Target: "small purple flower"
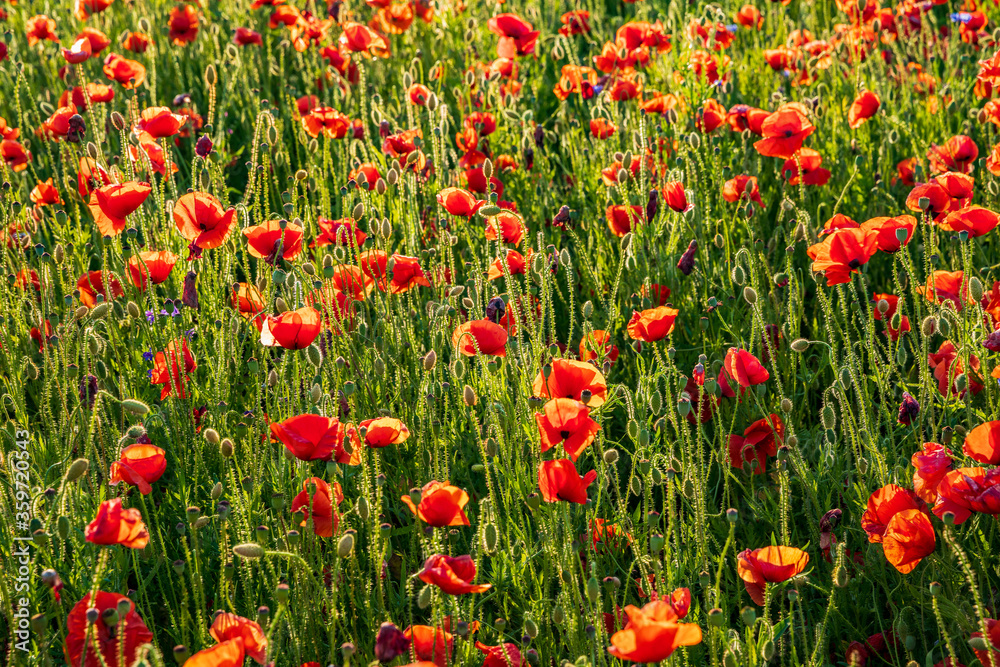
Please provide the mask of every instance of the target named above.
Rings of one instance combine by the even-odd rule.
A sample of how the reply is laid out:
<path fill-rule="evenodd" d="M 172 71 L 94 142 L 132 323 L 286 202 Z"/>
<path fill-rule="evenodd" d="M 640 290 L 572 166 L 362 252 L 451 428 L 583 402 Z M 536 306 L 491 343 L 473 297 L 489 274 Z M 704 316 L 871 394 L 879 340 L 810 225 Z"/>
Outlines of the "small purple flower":
<path fill-rule="evenodd" d="M 196 288 L 197 275 L 195 271 L 191 270 L 185 275 L 182 296 L 181 300 L 184 305 L 195 309 L 199 309 L 199 305 L 198 296 Z"/>
<path fill-rule="evenodd" d="M 86 125 L 83 117 L 78 114 L 74 114 L 68 121 L 68 130 L 66 136 L 67 141 L 74 143 L 80 143 L 83 139 L 86 132 Z"/>
<path fill-rule="evenodd" d="M 506 307 L 503 299 L 498 296 L 491 298 L 488 304 L 486 310 L 487 319 L 498 325 L 505 315 Z"/>
<path fill-rule="evenodd" d="M 144 352 L 143 351 L 142 357 L 147 363 L 152 362 L 154 358 L 154 355 L 152 351 L 148 350 Z"/>
<path fill-rule="evenodd" d="M 185 92 L 177 95 L 173 98 L 172 103 L 174 107 L 180 107 L 190 103 L 191 99 L 189 94 Z"/>
<path fill-rule="evenodd" d="M 650 190 L 645 212 L 647 222 L 652 222 L 655 218 L 658 212 L 659 204 L 659 194 L 656 188 Z"/>
<path fill-rule="evenodd" d="M 920 412 L 920 407 L 918 402 L 908 392 L 904 392 L 902 401 L 898 411 L 898 423 L 904 425 L 910 425 Z"/>
<path fill-rule="evenodd" d="M 202 135 L 196 143 L 195 152 L 198 157 L 207 158 L 211 153 L 213 149 L 213 141 L 206 135 Z"/>
<path fill-rule="evenodd" d="M 98 380 L 94 375 L 88 374 L 82 377 L 79 386 L 79 397 L 81 402 L 89 409 L 93 408 L 98 390 Z"/>
<path fill-rule="evenodd" d="M 982 342 L 982 346 L 993 352 L 1000 352 L 1000 328 L 998 330 L 991 332 Z"/>
<path fill-rule="evenodd" d="M 390 622 L 384 622 L 381 626 L 376 637 L 375 656 L 379 662 L 387 663 L 408 651 L 410 642 L 399 628 Z"/>
<path fill-rule="evenodd" d="M 694 268 L 694 258 L 698 246 L 696 240 L 691 240 L 687 249 L 681 257 L 677 265 L 677 267 L 685 276 L 690 275 Z"/>
<path fill-rule="evenodd" d="M 147 310 L 145 313 L 145 317 L 148 323 L 149 324 L 153 324 L 155 320 L 156 315 L 155 311 L 151 310 Z"/>

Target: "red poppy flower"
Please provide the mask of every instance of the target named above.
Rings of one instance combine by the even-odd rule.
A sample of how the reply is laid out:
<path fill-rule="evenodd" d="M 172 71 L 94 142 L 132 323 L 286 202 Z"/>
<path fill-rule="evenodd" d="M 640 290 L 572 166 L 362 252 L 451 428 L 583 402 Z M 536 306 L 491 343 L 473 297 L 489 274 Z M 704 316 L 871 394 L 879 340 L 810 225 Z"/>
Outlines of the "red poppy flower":
<path fill-rule="evenodd" d="M 535 50 L 535 43 L 540 33 L 534 30 L 531 24 L 515 14 L 505 13 L 489 18 L 488 25 L 489 30 L 500 37 L 497 47 L 497 55 L 502 58 L 513 58 L 520 56 L 533 54 Z"/>
<path fill-rule="evenodd" d="M 548 377 L 545 376 L 545 369 L 540 370 L 533 382 L 532 391 L 535 396 L 546 398 L 564 397 L 580 400 L 584 391 L 591 391 L 591 398 L 587 405 L 591 408 L 596 408 L 605 403 L 607 396 L 607 384 L 603 375 L 592 363 L 560 358 L 552 360 Z"/>
<path fill-rule="evenodd" d="M 759 605 L 764 605 L 766 583 L 780 583 L 800 574 L 808 564 L 809 560 L 808 554 L 796 548 L 784 546 L 769 546 L 760 549 L 746 550 L 738 554 L 738 575 L 744 581 L 745 587 L 752 600 Z"/>
<path fill-rule="evenodd" d="M 1000 463 L 1000 421 L 990 421 L 979 425 L 968 432 L 963 445 L 963 452 L 977 462 L 993 465 Z"/>
<path fill-rule="evenodd" d="M 25 170 L 28 164 L 32 159 L 31 153 L 24 148 L 19 142 L 5 138 L 0 144 L 0 154 L 5 164 L 15 172 L 20 172 Z"/>
<path fill-rule="evenodd" d="M 277 316 L 268 316 L 262 325 L 261 334 L 261 344 L 269 347 L 280 346 L 286 349 L 302 349 L 308 347 L 319 335 L 322 325 L 320 313 L 314 308 L 307 306 L 294 310 L 289 310 Z"/>
<path fill-rule="evenodd" d="M 229 612 L 221 612 L 216 615 L 210 629 L 210 634 L 215 641 L 220 643 L 237 638 L 242 639 L 245 655 L 263 666 L 266 658 L 268 642 L 262 628 L 258 623 Z"/>
<path fill-rule="evenodd" d="M 55 32 L 56 22 L 45 15 L 36 15 L 28 19 L 26 26 L 26 34 L 29 48 L 35 46 L 38 42 L 47 40 L 56 42 L 60 41 Z"/>
<path fill-rule="evenodd" d="M 947 301 L 951 301 L 957 311 L 961 311 L 964 303 L 971 302 L 968 290 L 968 280 L 965 279 L 963 271 L 948 272 L 939 270 L 934 272 L 928 277 L 926 286 L 918 286 L 917 291 L 925 296 L 926 300 L 941 304 Z"/>
<path fill-rule="evenodd" d="M 486 222 L 485 237 L 490 240 L 502 240 L 504 244 L 519 245 L 523 240 L 526 226 L 522 217 L 513 211 L 503 210 L 499 214 L 487 217 Z"/>
<path fill-rule="evenodd" d="M 358 246 L 363 245 L 367 239 L 367 234 L 359 228 L 352 218 L 343 218 L 335 220 L 320 218 L 316 221 L 322 233 L 312 242 L 311 247 L 323 247 L 329 245 L 352 246 L 352 241 Z"/>
<path fill-rule="evenodd" d="M 986 624 L 988 646 L 986 649 L 974 648 L 973 651 L 983 667 L 992 667 L 992 665 L 1000 665 L 1000 652 L 997 648 L 1000 644 L 1000 621 L 990 618 L 986 618 L 982 620 Z M 980 630 L 970 635 L 970 638 L 981 638 L 983 635 Z M 953 663 L 949 662 L 947 667 L 963 667 Z M 953 659 L 948 658 L 949 661 Z"/>
<path fill-rule="evenodd" d="M 787 159 L 783 166 L 781 173 L 788 181 L 789 185 L 797 185 L 801 184 L 821 186 L 826 184 L 831 176 L 830 171 L 822 167 L 822 158 L 818 152 L 810 148 L 803 148 L 791 159 Z M 801 167 L 802 176 L 798 175 Z"/>
<path fill-rule="evenodd" d="M 318 107 L 311 110 L 302 117 L 302 124 L 309 136 L 315 137 L 324 136 L 334 139 L 340 139 L 345 137 L 350 127 L 350 119 L 339 111 L 330 107 Z"/>
<path fill-rule="evenodd" d="M 1000 216 L 993 212 L 979 206 L 968 206 L 948 214 L 939 225 L 944 229 L 955 232 L 966 232 L 970 238 L 982 236 L 993 230 L 1000 222 Z"/>
<path fill-rule="evenodd" d="M 341 25 L 343 31 L 338 40 L 339 45 L 354 53 L 368 53 L 372 54 L 388 50 L 388 43 L 385 38 L 364 24 L 353 22 L 346 22 Z"/>
<path fill-rule="evenodd" d="M 862 92 L 856 97 L 849 110 L 848 116 L 849 126 L 851 129 L 855 129 L 861 125 L 868 119 L 874 116 L 880 107 L 881 101 L 877 94 L 869 90 Z"/>
<path fill-rule="evenodd" d="M 761 155 L 789 159 L 801 148 L 804 140 L 815 131 L 815 128 L 802 112 L 796 108 L 785 105 L 776 111 L 763 121 L 761 128 L 763 139 L 755 142 L 754 147 Z"/>
<path fill-rule="evenodd" d="M 886 293 L 881 294 L 875 293 L 872 300 L 876 307 L 873 311 L 873 316 L 876 321 L 882 321 L 886 323 L 886 330 L 889 336 L 893 341 L 897 340 L 901 334 L 911 330 L 910 322 L 907 316 L 902 316 L 900 320 L 899 328 L 894 328 L 892 323 L 898 307 L 899 296 Z M 887 302 L 888 308 L 884 313 L 879 310 L 877 306 L 883 300 Z"/>
<path fill-rule="evenodd" d="M 867 508 L 862 517 L 861 523 L 870 543 L 882 543 L 884 534 L 890 521 L 894 515 L 905 510 L 915 509 L 927 512 L 923 502 L 915 492 L 893 484 L 889 484 L 872 493 L 867 502 Z"/>
<path fill-rule="evenodd" d="M 928 364 L 932 370 L 934 377 L 938 382 L 938 389 L 942 396 L 947 397 L 952 396 L 961 398 L 965 393 L 965 389 L 959 390 L 956 384 L 957 377 L 965 372 L 964 362 L 958 355 L 955 345 L 950 341 L 944 341 L 936 352 L 928 354 Z M 969 363 L 973 372 L 967 377 L 967 385 L 976 396 L 984 387 L 978 379 L 980 367 L 980 360 L 974 355 L 969 354 Z"/>
<path fill-rule="evenodd" d="M 563 398 L 555 398 L 547 402 L 540 413 L 535 413 L 535 420 L 539 430 L 541 441 L 541 451 L 545 452 L 561 443 L 566 453 L 574 463 L 583 451 L 593 442 L 601 428 L 590 416 L 589 408 L 575 399 Z"/>
<path fill-rule="evenodd" d="M 79 64 L 84 62 L 90 58 L 93 53 L 92 47 L 88 38 L 84 37 L 78 39 L 68 48 L 62 49 L 62 54 L 67 63 L 74 64 Z"/>
<path fill-rule="evenodd" d="M 913 477 L 914 492 L 925 502 L 932 503 L 936 502 L 938 484 L 953 467 L 952 451 L 937 443 L 925 442 L 921 450 L 912 455 L 911 462 L 915 469 Z"/>
<path fill-rule="evenodd" d="M 392 3 L 387 6 L 380 9 L 373 20 L 382 31 L 388 34 L 399 35 L 405 33 L 412 23 L 414 19 L 414 10 L 413 3 Z"/>
<path fill-rule="evenodd" d="M 501 326 L 487 319 L 482 320 L 472 320 L 459 325 L 453 333 L 452 344 L 462 355 L 471 357 L 479 354 L 506 357 L 507 331 Z"/>
<path fill-rule="evenodd" d="M 730 378 L 734 380 L 743 388 L 764 383 L 769 379 L 769 373 L 755 356 L 743 349 L 729 348 L 724 361 L 724 369 Z"/>
<path fill-rule="evenodd" d="M 342 424 L 337 418 L 311 414 L 304 414 L 291 417 L 281 422 L 270 423 L 270 433 L 272 438 L 282 442 L 288 451 L 298 459 L 304 461 L 316 460 L 333 461 L 349 465 L 358 465 L 360 461 L 360 442 L 353 426 Z M 352 452 L 345 451 L 344 443 L 349 437 L 352 444 Z"/>
<path fill-rule="evenodd" d="M 848 228 L 834 231 L 821 242 L 810 247 L 807 254 L 813 259 L 812 268 L 813 273 L 824 272 L 828 286 L 850 282 L 850 275 L 869 260 L 878 250 L 878 241 L 874 233 L 858 228 Z"/>
<path fill-rule="evenodd" d="M 37 206 L 44 206 L 58 204 L 62 203 L 59 196 L 59 192 L 53 182 L 53 178 L 50 178 L 45 181 L 37 183 L 30 193 L 29 200 Z"/>
<path fill-rule="evenodd" d="M 436 197 L 438 204 L 442 206 L 447 212 L 453 215 L 465 217 L 470 217 L 476 213 L 486 202 L 477 200 L 473 194 L 466 190 L 460 188 L 448 187 L 439 191 Z"/>
<path fill-rule="evenodd" d="M 121 44 L 123 48 L 134 53 L 144 53 L 152 42 L 149 36 L 141 32 L 131 31 L 127 31 L 124 39 Z"/>
<path fill-rule="evenodd" d="M 736 23 L 743 27 L 759 30 L 763 27 L 764 19 L 761 15 L 759 10 L 754 6 L 749 4 L 744 4 L 740 9 L 735 16 Z"/>
<path fill-rule="evenodd" d="M 175 394 L 182 399 L 189 397 L 187 385 L 187 376 L 197 368 L 195 358 L 188 348 L 186 338 L 182 337 L 170 342 L 164 351 L 157 353 L 154 358 L 154 367 L 150 376 L 153 385 L 160 384 L 164 385 L 161 391 L 161 400 Z"/>
<path fill-rule="evenodd" d="M 522 657 L 520 652 L 516 645 L 512 643 L 505 643 L 495 646 L 489 646 L 476 640 L 475 647 L 484 654 L 484 661 L 481 667 L 522 667 Z"/>
<path fill-rule="evenodd" d="M 693 209 L 693 204 L 688 204 L 683 184 L 677 181 L 669 181 L 664 183 L 663 188 L 663 194 L 665 203 L 673 210 L 677 212 L 685 212 Z"/>
<path fill-rule="evenodd" d="M 404 423 L 398 419 L 386 417 L 361 421 L 357 428 L 366 428 L 365 443 L 369 448 L 381 448 L 401 444 L 409 438 L 410 432 Z"/>
<path fill-rule="evenodd" d="M 243 638 L 236 637 L 222 642 L 193 654 L 184 664 L 184 667 L 243 667 L 245 656 Z"/>
<path fill-rule="evenodd" d="M 767 459 L 777 455 L 777 444 L 783 442 L 785 426 L 777 414 L 771 414 L 770 419 L 764 418 L 753 423 L 745 429 L 742 437 L 734 434 L 729 435 L 729 456 L 731 465 L 735 468 L 742 470 L 745 462 L 749 462 L 753 474 L 762 474 L 766 472 Z M 757 466 L 751 463 L 756 460 Z"/>
<path fill-rule="evenodd" d="M 251 319 L 263 312 L 265 304 L 259 291 L 255 286 L 244 283 L 239 283 L 234 286 L 231 301 L 232 305 L 240 314 L 245 319 Z"/>
<path fill-rule="evenodd" d="M 42 127 L 44 133 L 42 136 L 57 140 L 62 137 L 66 137 L 70 128 L 70 118 L 77 114 L 77 108 L 71 104 L 70 105 L 58 108 L 43 122 Z"/>
<path fill-rule="evenodd" d="M 235 209 L 223 210 L 221 202 L 209 193 L 194 192 L 182 195 L 174 206 L 173 217 L 176 227 L 183 237 L 201 248 L 210 249 L 222 246 L 235 220 Z"/>
<path fill-rule="evenodd" d="M 169 251 L 142 251 L 128 259 L 127 266 L 131 283 L 141 290 L 146 290 L 147 280 L 155 284 L 160 284 L 167 280 L 178 258 Z"/>
<path fill-rule="evenodd" d="M 950 171 L 956 171 L 962 173 L 968 173 L 972 171 L 975 161 L 978 156 L 978 147 L 970 137 L 963 135 L 956 135 L 947 140 L 943 146 L 932 145 L 927 154 L 932 173 L 937 174 Z"/>
<path fill-rule="evenodd" d="M 127 89 L 131 89 L 142 84 L 146 76 L 146 69 L 142 64 L 113 53 L 111 53 L 104 59 L 103 70 L 107 78 L 116 81 Z"/>
<path fill-rule="evenodd" d="M 592 136 L 596 139 L 602 140 L 607 139 L 614 135 L 617 130 L 616 125 L 604 118 L 595 118 L 590 121 L 589 126 Z"/>
<path fill-rule="evenodd" d="M 122 502 L 120 497 L 100 503 L 96 517 L 85 529 L 85 541 L 100 545 L 120 545 L 135 549 L 142 549 L 149 543 L 149 535 L 139 511 L 133 508 L 125 509 L 121 506 Z"/>
<path fill-rule="evenodd" d="M 119 460 L 111 463 L 109 484 L 114 485 L 122 482 L 137 487 L 142 495 L 148 495 L 152 490 L 151 484 L 160 479 L 166 470 L 167 464 L 164 450 L 154 445 L 141 443 L 128 446 L 122 449 Z"/>
<path fill-rule="evenodd" d="M 233 43 L 240 46 L 248 46 L 250 45 L 263 46 L 263 40 L 261 34 L 247 27 L 237 27 L 234 34 Z"/>
<path fill-rule="evenodd" d="M 139 208 L 151 192 L 150 186 L 146 183 L 131 181 L 123 184 L 106 185 L 97 189 L 91 193 L 88 205 L 99 231 L 105 236 L 116 236 L 124 230 L 127 224 L 127 217 Z"/>
<path fill-rule="evenodd" d="M 393 264 L 391 280 L 386 281 L 389 267 L 389 259 L 384 251 L 375 249 L 363 252 L 359 256 L 359 264 L 365 276 L 377 286 L 380 291 L 388 291 L 393 294 L 401 294 L 419 286 L 430 286 L 429 282 L 425 276 L 417 258 L 394 254 L 391 259 Z"/>
<path fill-rule="evenodd" d="M 174 45 L 183 46 L 194 41 L 198 32 L 199 13 L 195 6 L 187 4 L 180 4 L 171 9 L 169 16 L 169 36 Z"/>
<path fill-rule="evenodd" d="M 470 522 L 466 516 L 463 509 L 469 500 L 468 494 L 463 490 L 443 482 L 433 480 L 422 487 L 419 504 L 415 504 L 409 495 L 402 496 L 402 501 L 420 520 L 433 527 L 457 526 L 469 526 Z"/>
<path fill-rule="evenodd" d="M 508 273 L 512 276 L 525 274 L 527 269 L 527 263 L 524 256 L 519 252 L 513 249 L 507 249 L 506 258 L 506 268 Z M 504 268 L 504 264 L 502 258 L 497 258 L 490 266 L 487 273 L 487 279 L 491 281 L 505 277 Z"/>
<path fill-rule="evenodd" d="M 673 332 L 676 318 L 679 313 L 678 309 L 663 306 L 639 312 L 634 311 L 627 326 L 627 330 L 630 338 L 645 342 L 654 342 L 665 339 Z"/>
<path fill-rule="evenodd" d="M 177 134 L 186 121 L 186 117 L 172 113 L 168 107 L 151 107 L 143 110 L 136 127 L 153 138 L 169 137 Z"/>
<path fill-rule="evenodd" d="M 137 612 L 134 603 L 126 596 L 97 590 L 96 595 L 89 593 L 73 606 L 66 618 L 66 636 L 64 644 L 64 652 L 67 662 L 73 667 L 101 667 L 105 665 L 118 665 L 119 653 L 124 657 L 125 664 L 130 664 L 135 660 L 139 647 L 153 641 L 153 634 L 147 627 Z M 127 611 L 113 627 L 105 623 L 104 612 L 112 609 L 117 610 L 121 601 L 127 601 Z M 88 611 L 91 607 L 98 610 L 97 620 L 92 627 L 87 619 Z M 84 660 L 84 648 L 86 644 L 86 656 Z"/>
<path fill-rule="evenodd" d="M 756 177 L 745 175 L 740 175 L 727 181 L 723 184 L 722 196 L 725 201 L 732 203 L 742 200 L 747 200 L 752 201 L 763 208 L 763 203 L 760 196 Z"/>
<path fill-rule="evenodd" d="M 946 473 L 938 484 L 937 491 L 938 495 L 932 512 L 941 519 L 946 511 L 955 514 L 955 524 L 961 524 L 970 517 L 973 512 L 994 515 L 1000 514 L 1000 468 L 959 468 Z"/>
<path fill-rule="evenodd" d="M 644 212 L 641 206 L 637 205 L 611 205 L 606 210 L 606 217 L 610 231 L 617 236 L 622 237 L 626 234 L 631 231 L 634 225 L 644 218 Z"/>
<path fill-rule="evenodd" d="M 343 492 L 339 483 L 335 482 L 332 487 L 323 479 L 316 477 L 312 477 L 303 482 L 303 490 L 294 497 L 290 510 L 292 513 L 300 511 L 304 514 L 304 518 L 300 526 L 307 526 L 310 518 L 313 522 L 313 528 L 316 535 L 322 537 L 331 537 L 336 532 L 339 522 L 339 514 L 336 507 L 344 500 Z M 315 487 L 314 493 L 310 494 L 310 485 Z"/>
<path fill-rule="evenodd" d="M 678 647 L 698 645 L 703 640 L 700 625 L 676 623 L 686 614 L 680 614 L 675 606 L 668 600 L 656 599 L 640 609 L 632 605 L 627 605 L 623 610 L 628 620 L 623 629 L 613 634 L 610 638 L 611 645 L 607 651 L 614 657 L 639 663 L 656 663 L 667 660 Z"/>
<path fill-rule="evenodd" d="M 902 215 L 894 217 L 878 217 L 869 219 L 860 225 L 860 229 L 869 235 L 874 235 L 876 240 L 878 250 L 890 253 L 895 253 L 904 245 L 910 243 L 918 221 L 911 215 Z M 906 233 L 905 240 L 901 243 L 897 235 L 898 229 L 904 229 Z"/>
<path fill-rule="evenodd" d="M 452 557 L 437 553 L 426 560 L 423 568 L 418 574 L 419 579 L 425 583 L 437 586 L 443 592 L 450 595 L 458 595 L 470 593 L 481 593 L 491 588 L 492 584 L 471 584 L 475 577 L 477 569 L 471 556 L 467 555 Z"/>
<path fill-rule="evenodd" d="M 587 488 L 597 477 L 597 472 L 592 470 L 582 477 L 578 473 L 574 464 L 570 459 L 558 459 L 543 462 L 539 465 L 538 476 L 539 489 L 544 500 L 551 503 L 561 501 L 583 504 L 587 502 Z"/>
<path fill-rule="evenodd" d="M 898 512 L 890 519 L 883 536 L 883 550 L 886 558 L 901 574 L 907 574 L 917 567 L 923 558 L 934 552 L 936 545 L 935 530 L 923 507 L 919 509 L 909 509 Z"/>
<path fill-rule="evenodd" d="M 607 358 L 612 364 L 616 362 L 619 356 L 619 351 L 616 345 L 612 344 L 610 335 L 605 330 L 594 330 L 580 340 L 579 349 L 579 357 L 581 361 L 597 360 L 600 355 Z"/>
<path fill-rule="evenodd" d="M 104 281 L 104 272 L 98 271 L 91 271 L 83 275 L 77 282 L 77 289 L 80 293 L 80 300 L 82 304 L 92 308 L 97 304 L 97 295 L 102 295 L 106 300 L 110 296 L 111 300 L 124 295 L 124 290 L 119 280 L 109 273 L 110 295 L 107 293 Z"/>
<path fill-rule="evenodd" d="M 410 646 L 417 661 L 427 661 L 426 666 L 435 665 L 439 667 L 447 667 L 450 663 L 454 647 L 454 639 L 452 634 L 444 629 L 421 625 L 413 625 L 406 629 L 403 634 L 406 639 L 410 641 Z"/>
<path fill-rule="evenodd" d="M 72 105 L 83 111 L 87 110 L 91 103 L 107 103 L 114 99 L 115 95 L 114 91 L 110 86 L 99 83 L 87 83 L 85 88 L 79 86 L 75 86 L 70 90 L 65 91 L 59 98 L 60 107 L 63 107 Z M 85 159 L 89 160 L 92 158 L 84 157 L 81 161 Z"/>
<path fill-rule="evenodd" d="M 302 249 L 302 243 L 303 231 L 301 226 L 293 222 L 270 219 L 259 225 L 248 227 L 242 231 L 248 241 L 248 251 L 250 255 L 259 259 L 269 259 L 275 255 L 279 247 L 282 249 L 281 256 L 286 260 L 292 260 L 299 255 Z"/>

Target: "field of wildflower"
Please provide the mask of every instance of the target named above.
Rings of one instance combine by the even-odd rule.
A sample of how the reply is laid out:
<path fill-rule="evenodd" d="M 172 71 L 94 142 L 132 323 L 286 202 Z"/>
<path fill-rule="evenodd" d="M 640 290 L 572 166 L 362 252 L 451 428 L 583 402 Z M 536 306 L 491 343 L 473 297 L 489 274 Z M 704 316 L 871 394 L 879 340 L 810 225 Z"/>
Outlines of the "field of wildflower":
<path fill-rule="evenodd" d="M 1000 8 L 978 0 L 691 0 L 229 0 L 176 3 L 172 0 L 5 0 L 0 18 L 0 666 L 375 667 L 610 667 L 631 663 L 723 667 L 1000 667 L 1000 179 Z"/>

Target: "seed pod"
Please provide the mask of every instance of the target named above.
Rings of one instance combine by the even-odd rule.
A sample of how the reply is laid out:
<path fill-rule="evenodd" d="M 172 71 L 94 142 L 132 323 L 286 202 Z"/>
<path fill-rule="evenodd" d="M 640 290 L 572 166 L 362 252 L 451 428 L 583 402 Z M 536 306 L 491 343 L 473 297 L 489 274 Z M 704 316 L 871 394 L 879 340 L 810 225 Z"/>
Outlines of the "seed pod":
<path fill-rule="evenodd" d="M 234 546 L 232 550 L 235 554 L 246 559 L 257 559 L 262 558 L 265 554 L 264 548 L 255 543 L 244 543 Z"/>
<path fill-rule="evenodd" d="M 347 532 L 339 539 L 337 547 L 337 553 L 340 558 L 347 558 L 351 556 L 354 550 L 355 539 L 353 532 Z"/>
<path fill-rule="evenodd" d="M 708 624 L 714 627 L 723 627 L 726 623 L 726 618 L 723 611 L 719 608 L 713 608 L 708 613 Z"/>

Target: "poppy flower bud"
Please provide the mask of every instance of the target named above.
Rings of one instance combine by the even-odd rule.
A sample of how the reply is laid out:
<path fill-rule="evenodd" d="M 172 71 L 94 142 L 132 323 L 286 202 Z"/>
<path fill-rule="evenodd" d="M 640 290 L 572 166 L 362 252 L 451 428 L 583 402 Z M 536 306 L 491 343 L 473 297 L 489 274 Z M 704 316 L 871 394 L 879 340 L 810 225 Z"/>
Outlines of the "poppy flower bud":
<path fill-rule="evenodd" d="M 606 464 L 613 465 L 618 461 L 619 457 L 619 452 L 615 449 L 611 448 L 604 451 L 603 455 L 603 459 Z"/>
<path fill-rule="evenodd" d="M 265 554 L 264 548 L 255 543 L 243 543 L 233 547 L 233 552 L 240 557 L 247 559 L 257 559 L 262 558 Z"/>
<path fill-rule="evenodd" d="M 756 304 L 757 300 L 757 293 L 752 287 L 748 286 L 743 289 L 743 298 L 752 306 Z"/>
<path fill-rule="evenodd" d="M 774 657 L 775 651 L 775 646 L 773 640 L 767 640 L 763 645 L 761 649 L 761 656 L 764 661 L 768 662 Z M 797 596 L 797 592 L 795 592 L 796 598 Z M 789 591 L 790 594 L 794 591 Z"/>
<path fill-rule="evenodd" d="M 268 375 L 267 382 L 269 387 L 273 388 L 277 384 L 278 380 L 278 376 L 276 371 L 273 368 Z"/>
<path fill-rule="evenodd" d="M 111 114 L 111 120 L 112 124 L 116 130 L 121 131 L 125 129 L 126 125 L 125 119 L 121 113 L 117 111 L 113 111 Z"/>
<path fill-rule="evenodd" d="M 633 237 L 632 233 L 628 231 L 621 239 L 620 244 L 620 248 L 623 252 L 627 252 L 630 248 Z"/>
<path fill-rule="evenodd" d="M 977 302 L 981 301 L 983 297 L 984 289 L 983 284 L 979 278 L 974 276 L 969 279 L 969 293 L 972 299 Z"/>
<path fill-rule="evenodd" d="M 557 606 L 553 609 L 552 618 L 553 622 L 557 625 L 561 625 L 565 620 L 565 612 L 562 606 Z"/>
<path fill-rule="evenodd" d="M 340 558 L 347 558 L 351 556 L 354 550 L 355 540 L 354 534 L 351 532 L 347 532 L 339 539 L 337 547 L 337 553 Z"/>
<path fill-rule="evenodd" d="M 463 389 L 463 399 L 466 406 L 471 407 L 475 406 L 478 402 L 478 398 L 476 393 L 474 389 L 469 385 L 465 385 Z"/>
<path fill-rule="evenodd" d="M 951 324 L 949 320 L 944 316 L 937 317 L 937 331 L 947 338 L 950 334 L 951 330 Z"/>
<path fill-rule="evenodd" d="M 727 650 L 723 657 L 723 667 L 738 667 L 738 660 L 735 654 L 731 651 Z"/>
<path fill-rule="evenodd" d="M 924 336 L 927 337 L 933 336 L 937 330 L 937 319 L 933 316 L 928 315 L 921 323 L 921 331 Z"/>
<path fill-rule="evenodd" d="M 423 366 L 426 372 L 432 371 L 436 364 L 437 358 L 436 352 L 432 348 L 423 359 Z"/>
<path fill-rule="evenodd" d="M 495 553 L 499 538 L 498 530 L 495 525 L 491 523 L 487 523 L 484 529 L 484 547 L 486 552 L 490 554 Z"/>
<path fill-rule="evenodd" d="M 205 81 L 208 86 L 213 87 L 217 82 L 217 73 L 214 64 L 209 64 L 206 69 L 205 74 Z"/>
<path fill-rule="evenodd" d="M 420 609 L 425 609 L 430 606 L 433 590 L 433 586 L 429 585 L 423 587 L 418 595 L 417 603 Z"/>
<path fill-rule="evenodd" d="M 232 440 L 228 438 L 221 440 L 219 447 L 220 451 L 220 455 L 226 458 L 232 457 L 234 449 L 234 444 Z"/>
<path fill-rule="evenodd" d="M 89 459 L 79 458 L 72 462 L 67 471 L 65 477 L 65 482 L 71 482 L 75 481 L 84 475 L 89 470 Z"/>
<path fill-rule="evenodd" d="M 741 266 L 738 265 L 732 269 L 731 276 L 732 282 L 738 285 L 742 285 L 745 281 L 745 274 Z"/>

